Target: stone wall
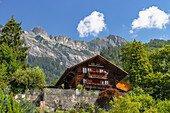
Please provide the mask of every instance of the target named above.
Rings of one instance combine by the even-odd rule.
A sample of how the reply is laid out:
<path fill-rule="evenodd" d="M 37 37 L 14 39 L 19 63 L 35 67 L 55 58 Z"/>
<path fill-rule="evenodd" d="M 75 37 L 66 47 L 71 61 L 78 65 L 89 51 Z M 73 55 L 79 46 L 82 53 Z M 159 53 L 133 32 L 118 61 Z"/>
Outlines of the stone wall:
<path fill-rule="evenodd" d="M 44 93 L 45 109 L 46 107 L 49 111 L 53 111 L 57 109 L 64 110 L 68 109 L 73 108 L 76 103 L 81 101 L 85 101 L 89 103 L 96 104 L 96 101 L 98 97 L 99 93 L 98 91 L 92 92 L 88 91 L 72 90 L 62 89 L 50 88 L 46 88 L 44 89 Z"/>

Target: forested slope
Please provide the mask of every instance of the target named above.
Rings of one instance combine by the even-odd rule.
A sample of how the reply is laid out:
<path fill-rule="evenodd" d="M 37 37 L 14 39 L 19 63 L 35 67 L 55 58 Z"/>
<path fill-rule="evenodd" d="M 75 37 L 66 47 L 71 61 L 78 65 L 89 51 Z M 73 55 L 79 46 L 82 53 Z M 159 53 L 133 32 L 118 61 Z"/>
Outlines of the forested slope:
<path fill-rule="evenodd" d="M 121 64 L 120 60 L 121 46 L 116 47 L 118 46 L 114 47 L 110 47 L 106 48 L 104 47 L 100 53 L 101 55 L 115 64 L 121 67 L 122 67 Z M 156 39 L 152 39 L 151 41 L 150 39 L 150 42 L 142 44 L 146 47 L 147 53 L 152 51 L 153 50 L 158 50 L 158 48 L 161 48 L 166 45 L 170 45 L 170 40 L 165 41 L 165 40 Z"/>
<path fill-rule="evenodd" d="M 62 65 L 61 65 L 56 61 L 50 58 L 46 57 L 38 57 L 29 55 L 28 60 L 29 63 L 34 67 L 38 66 L 43 69 L 44 73 L 46 77 L 46 80 L 47 84 L 48 84 L 55 80 L 56 79 L 58 79 L 63 73 L 65 71 L 66 67 L 65 67 Z"/>

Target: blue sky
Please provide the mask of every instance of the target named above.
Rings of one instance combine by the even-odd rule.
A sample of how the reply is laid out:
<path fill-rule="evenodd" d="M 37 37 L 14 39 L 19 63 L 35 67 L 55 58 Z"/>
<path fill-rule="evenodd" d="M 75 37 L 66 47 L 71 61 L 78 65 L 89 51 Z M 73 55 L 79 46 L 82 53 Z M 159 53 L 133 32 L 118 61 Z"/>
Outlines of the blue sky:
<path fill-rule="evenodd" d="M 66 35 L 74 40 L 84 40 L 89 41 L 94 39 L 97 37 L 103 37 L 107 36 L 111 34 L 123 37 L 128 41 L 133 41 L 135 37 L 138 41 L 147 42 L 151 39 L 162 39 L 166 40 L 170 39 L 170 0 L 0 0 L 0 24 L 4 25 L 11 18 L 12 14 L 18 23 L 22 21 L 22 27 L 24 31 L 28 31 L 36 26 L 43 27 L 49 35 L 57 36 L 55 35 Z"/>

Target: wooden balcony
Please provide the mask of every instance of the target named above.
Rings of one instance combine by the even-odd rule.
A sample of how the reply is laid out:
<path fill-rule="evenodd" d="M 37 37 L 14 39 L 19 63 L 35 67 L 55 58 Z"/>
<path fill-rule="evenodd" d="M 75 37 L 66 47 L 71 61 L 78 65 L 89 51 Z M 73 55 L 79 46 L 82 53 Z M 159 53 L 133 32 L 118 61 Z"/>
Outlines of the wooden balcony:
<path fill-rule="evenodd" d="M 85 88 L 92 89 L 103 89 L 112 88 L 112 85 L 108 84 L 104 84 L 90 83 L 85 83 L 84 86 Z"/>
<path fill-rule="evenodd" d="M 107 74 L 106 73 L 94 72 L 88 72 L 88 74 L 87 74 L 89 78 L 93 78 L 102 79 L 107 79 Z"/>

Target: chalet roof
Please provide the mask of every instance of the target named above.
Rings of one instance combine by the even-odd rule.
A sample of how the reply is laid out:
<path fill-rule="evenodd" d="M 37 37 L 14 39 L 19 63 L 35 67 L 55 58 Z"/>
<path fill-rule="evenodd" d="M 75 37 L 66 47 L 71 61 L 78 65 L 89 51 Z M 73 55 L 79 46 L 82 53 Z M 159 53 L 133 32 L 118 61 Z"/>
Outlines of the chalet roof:
<path fill-rule="evenodd" d="M 123 81 L 119 81 L 121 82 L 117 83 L 116 87 L 119 89 L 120 89 L 127 92 L 129 89 L 133 87 L 133 85 Z"/>
<path fill-rule="evenodd" d="M 67 77 L 69 72 L 75 68 L 79 66 L 84 63 L 88 62 L 90 60 L 96 59 L 96 58 L 100 61 L 101 61 L 105 62 L 110 69 L 114 69 L 113 68 L 118 71 L 116 72 L 124 76 L 123 77 L 123 78 L 120 78 L 119 77 L 119 82 L 121 80 L 126 76 L 128 75 L 128 73 L 122 69 L 111 62 L 105 58 L 98 54 L 89 58 L 74 65 L 66 69 L 66 70 L 63 74 L 58 81 L 55 86 L 57 86 L 61 84 L 62 84 L 63 80 Z"/>

